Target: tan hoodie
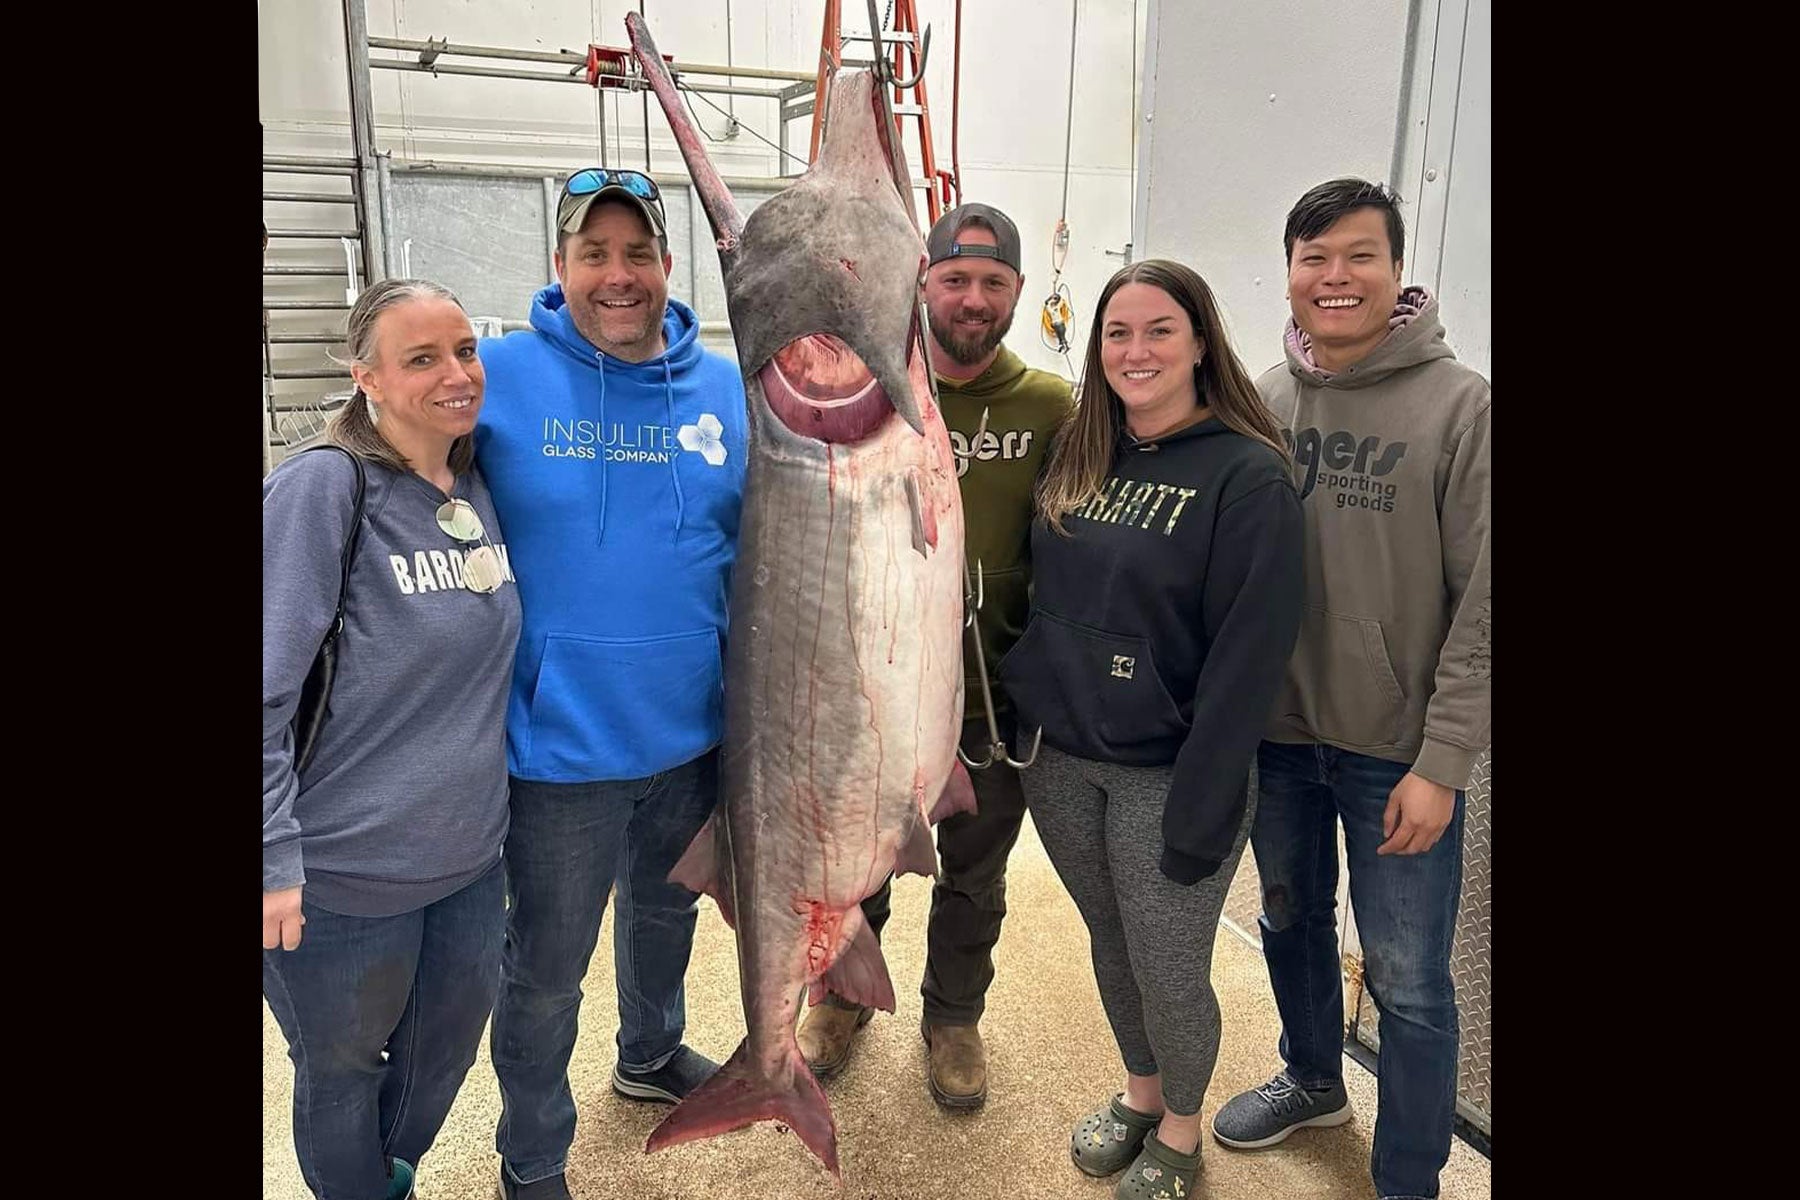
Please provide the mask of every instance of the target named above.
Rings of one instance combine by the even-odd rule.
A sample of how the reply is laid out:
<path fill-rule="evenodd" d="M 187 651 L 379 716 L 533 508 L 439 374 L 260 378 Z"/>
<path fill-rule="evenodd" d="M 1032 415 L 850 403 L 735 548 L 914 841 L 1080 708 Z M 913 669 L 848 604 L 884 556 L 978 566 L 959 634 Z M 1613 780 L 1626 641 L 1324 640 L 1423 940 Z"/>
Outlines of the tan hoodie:
<path fill-rule="evenodd" d="M 1259 392 L 1287 433 L 1306 519 L 1306 601 L 1300 634 L 1267 736 L 1278 743 L 1318 742 L 1412 766 L 1413 772 L 1450 788 L 1466 788 L 1475 759 L 1490 744 L 1489 383 L 1457 360 L 1445 341 L 1436 300 L 1422 287 L 1402 292 L 1388 336 L 1366 359 L 1334 375 L 1313 364 L 1308 340 L 1290 318 L 1286 333 L 1286 362 L 1258 379 Z"/>

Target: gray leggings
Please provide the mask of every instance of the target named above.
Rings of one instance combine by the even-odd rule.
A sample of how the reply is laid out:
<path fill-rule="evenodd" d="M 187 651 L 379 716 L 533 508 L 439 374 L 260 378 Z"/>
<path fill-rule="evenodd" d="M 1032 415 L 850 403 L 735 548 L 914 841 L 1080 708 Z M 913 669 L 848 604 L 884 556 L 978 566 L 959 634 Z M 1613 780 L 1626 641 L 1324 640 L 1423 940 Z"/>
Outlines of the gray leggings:
<path fill-rule="evenodd" d="M 1161 875 L 1162 814 L 1174 768 L 1125 766 L 1090 761 L 1059 752 L 1045 744 L 1035 765 L 1019 773 L 1029 809 L 1046 851 L 1088 928 L 1097 984 L 1127 1071 L 1140 1076 L 1160 1073 L 1164 1102 L 1170 1112 L 1185 1116 L 1198 1112 L 1216 1063 L 1222 1021 L 1210 977 L 1213 942 L 1227 892 L 1243 850 L 1254 813 L 1255 793 L 1246 784 L 1250 802 L 1230 854 L 1218 873 L 1188 888 Z"/>

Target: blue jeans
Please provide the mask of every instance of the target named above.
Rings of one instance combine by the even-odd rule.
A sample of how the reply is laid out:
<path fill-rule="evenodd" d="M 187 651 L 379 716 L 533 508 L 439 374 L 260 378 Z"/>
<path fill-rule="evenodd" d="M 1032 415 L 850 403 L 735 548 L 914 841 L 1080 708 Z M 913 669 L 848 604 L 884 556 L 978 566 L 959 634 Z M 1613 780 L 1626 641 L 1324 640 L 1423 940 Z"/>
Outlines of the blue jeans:
<path fill-rule="evenodd" d="M 577 1116 L 567 1072 L 576 1041 L 583 980 L 593 954 L 610 889 L 616 898 L 614 949 L 619 1027 L 616 1037 L 620 1067 L 643 1073 L 661 1068 L 681 1046 L 685 1025 L 684 981 L 697 917 L 697 894 L 666 878 L 712 811 L 717 801 L 717 751 L 646 779 L 570 785 L 511 779 L 511 824 L 505 850 L 511 906 L 507 925 L 500 994 L 494 1013 L 491 1050 L 504 1101 L 496 1145 L 514 1179 L 525 1184 L 563 1172 Z"/>
<path fill-rule="evenodd" d="M 294 1062 L 293 1125 L 296 1151 L 303 1178 L 318 1200 L 380 1200 L 387 1195 L 387 1159 L 394 1156 L 416 1166 L 430 1148 L 473 1061 L 497 991 L 504 920 L 504 875 L 499 862 L 478 880 L 422 909 L 390 917 L 360 917 L 331 913 L 303 900 L 305 924 L 296 950 L 263 950 L 263 990 Z"/>
<path fill-rule="evenodd" d="M 1462 881 L 1463 792 L 1457 791 L 1453 819 L 1437 843 L 1425 854 L 1378 856 L 1384 812 L 1391 792 L 1410 767 L 1324 745 L 1262 742 L 1258 753 L 1259 805 L 1251 837 L 1262 888 L 1261 932 L 1271 984 L 1284 1025 L 1279 1049 L 1291 1076 L 1311 1087 L 1340 1079 L 1345 1022 L 1334 912 L 1338 872 L 1336 821 L 1343 821 L 1355 921 L 1364 952 L 1365 982 L 1379 1010 L 1378 1110 L 1371 1161 L 1372 1178 L 1380 1195 L 1435 1198 L 1452 1139 L 1459 1031 L 1449 960 Z"/>

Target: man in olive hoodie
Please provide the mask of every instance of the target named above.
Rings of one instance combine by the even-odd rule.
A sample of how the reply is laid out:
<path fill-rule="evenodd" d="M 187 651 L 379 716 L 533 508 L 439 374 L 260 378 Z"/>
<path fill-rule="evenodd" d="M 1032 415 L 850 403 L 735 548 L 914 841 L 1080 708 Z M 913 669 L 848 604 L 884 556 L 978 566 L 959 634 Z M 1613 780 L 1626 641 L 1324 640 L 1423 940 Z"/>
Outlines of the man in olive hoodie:
<path fill-rule="evenodd" d="M 1339 1125 L 1351 1115 L 1341 1076 L 1344 1020 L 1334 913 L 1338 858 L 1335 822 L 1343 824 L 1352 897 L 1370 991 L 1380 1008 L 1380 1065 L 1371 1175 L 1383 1200 L 1435 1198 L 1451 1142 L 1459 1030 L 1449 960 L 1462 877 L 1463 788 L 1490 739 L 1489 383 L 1457 360 L 1446 342 L 1436 299 L 1422 286 L 1401 287 L 1405 232 L 1393 191 L 1358 179 L 1337 179 L 1310 189 L 1289 212 L 1284 236 L 1292 317 L 1285 332 L 1286 362 L 1258 380 L 1259 391 L 1289 435 L 1305 516 L 1307 605 L 1288 676 L 1258 756 L 1259 804 L 1251 837 L 1262 886 L 1261 932 L 1271 983 L 1283 1020 L 1282 1069 L 1270 1082 L 1231 1099 L 1214 1118 L 1214 1136 L 1227 1147 L 1256 1148 L 1281 1142 L 1297 1127 Z"/>
<path fill-rule="evenodd" d="M 922 284 L 941 411 L 957 454 L 969 564 L 981 566 L 983 596 L 976 623 L 989 672 L 1022 634 L 1028 610 L 1032 492 L 1051 437 L 1074 403 L 1069 383 L 1057 375 L 1031 368 L 1002 345 L 1023 287 L 1019 234 L 1009 217 L 988 205 L 970 203 L 946 212 L 927 237 L 928 270 Z M 928 1088 L 939 1103 L 955 1110 L 978 1107 L 987 1097 L 985 1050 L 978 1030 L 1005 908 L 1005 866 L 1026 812 L 1016 770 L 998 757 L 990 767 L 970 771 L 979 811 L 947 817 L 936 829 L 940 865 L 931 896 L 921 1032 L 929 1046 Z M 830 994 L 809 1012 L 798 1033 L 802 1054 L 821 1078 L 846 1065 L 855 1033 L 873 1012 Z M 966 641 L 964 752 L 977 763 L 993 750 L 973 646 Z M 890 913 L 890 881 L 863 902 L 865 917 L 878 936 Z M 995 687 L 992 698 L 1006 751 L 1023 759 L 1003 694 Z"/>

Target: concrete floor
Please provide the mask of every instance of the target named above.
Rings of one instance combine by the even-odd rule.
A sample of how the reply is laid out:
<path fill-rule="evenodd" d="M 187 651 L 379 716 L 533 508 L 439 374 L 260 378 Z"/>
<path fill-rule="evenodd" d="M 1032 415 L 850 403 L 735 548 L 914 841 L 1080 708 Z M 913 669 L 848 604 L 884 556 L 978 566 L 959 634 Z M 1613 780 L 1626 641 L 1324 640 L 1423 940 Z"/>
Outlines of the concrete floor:
<path fill-rule="evenodd" d="M 899 999 L 896 1015 L 879 1014 L 861 1033 L 851 1065 L 826 1087 L 837 1119 L 842 1189 L 794 1137 L 769 1123 L 649 1156 L 641 1147 L 667 1108 L 619 1100 L 608 1087 L 615 1026 L 610 911 L 586 986 L 587 1002 L 571 1072 L 580 1114 L 567 1177 L 577 1200 L 670 1200 L 728 1196 L 754 1200 L 942 1200 L 961 1195 L 1109 1200 L 1117 1180 L 1090 1181 L 1068 1161 L 1069 1130 L 1077 1119 L 1123 1084 L 1122 1072 L 1093 979 L 1084 929 L 1028 821 L 1009 865 L 1009 911 L 983 1028 L 990 1062 L 990 1100 L 973 1115 L 949 1115 L 930 1099 L 924 1083 L 925 1053 L 918 1030 L 929 880 L 911 875 L 899 880 L 884 943 Z M 1338 1129 L 1301 1131 L 1280 1147 L 1253 1153 L 1229 1152 L 1207 1137 L 1196 1200 L 1262 1197 L 1314 1200 L 1375 1200 L 1367 1169 L 1376 1099 L 1374 1077 L 1347 1060 L 1345 1076 L 1357 1118 Z M 1279 1022 L 1259 951 L 1222 925 L 1215 944 L 1214 979 L 1225 1020 L 1221 1055 L 1203 1113 L 1208 1118 L 1226 1098 L 1272 1075 Z M 492 1136 L 501 1106 L 485 1044 L 417 1181 L 420 1200 L 484 1200 L 494 1194 L 497 1165 Z M 704 900 L 688 982 L 689 1044 L 722 1062 L 744 1031 L 732 937 L 710 900 Z M 264 1200 L 307 1200 L 292 1148 L 290 1110 L 292 1073 L 284 1042 L 265 1004 L 263 1008 Z M 1490 1200 L 1490 1162 L 1457 1141 L 1442 1181 L 1442 1200 Z"/>

